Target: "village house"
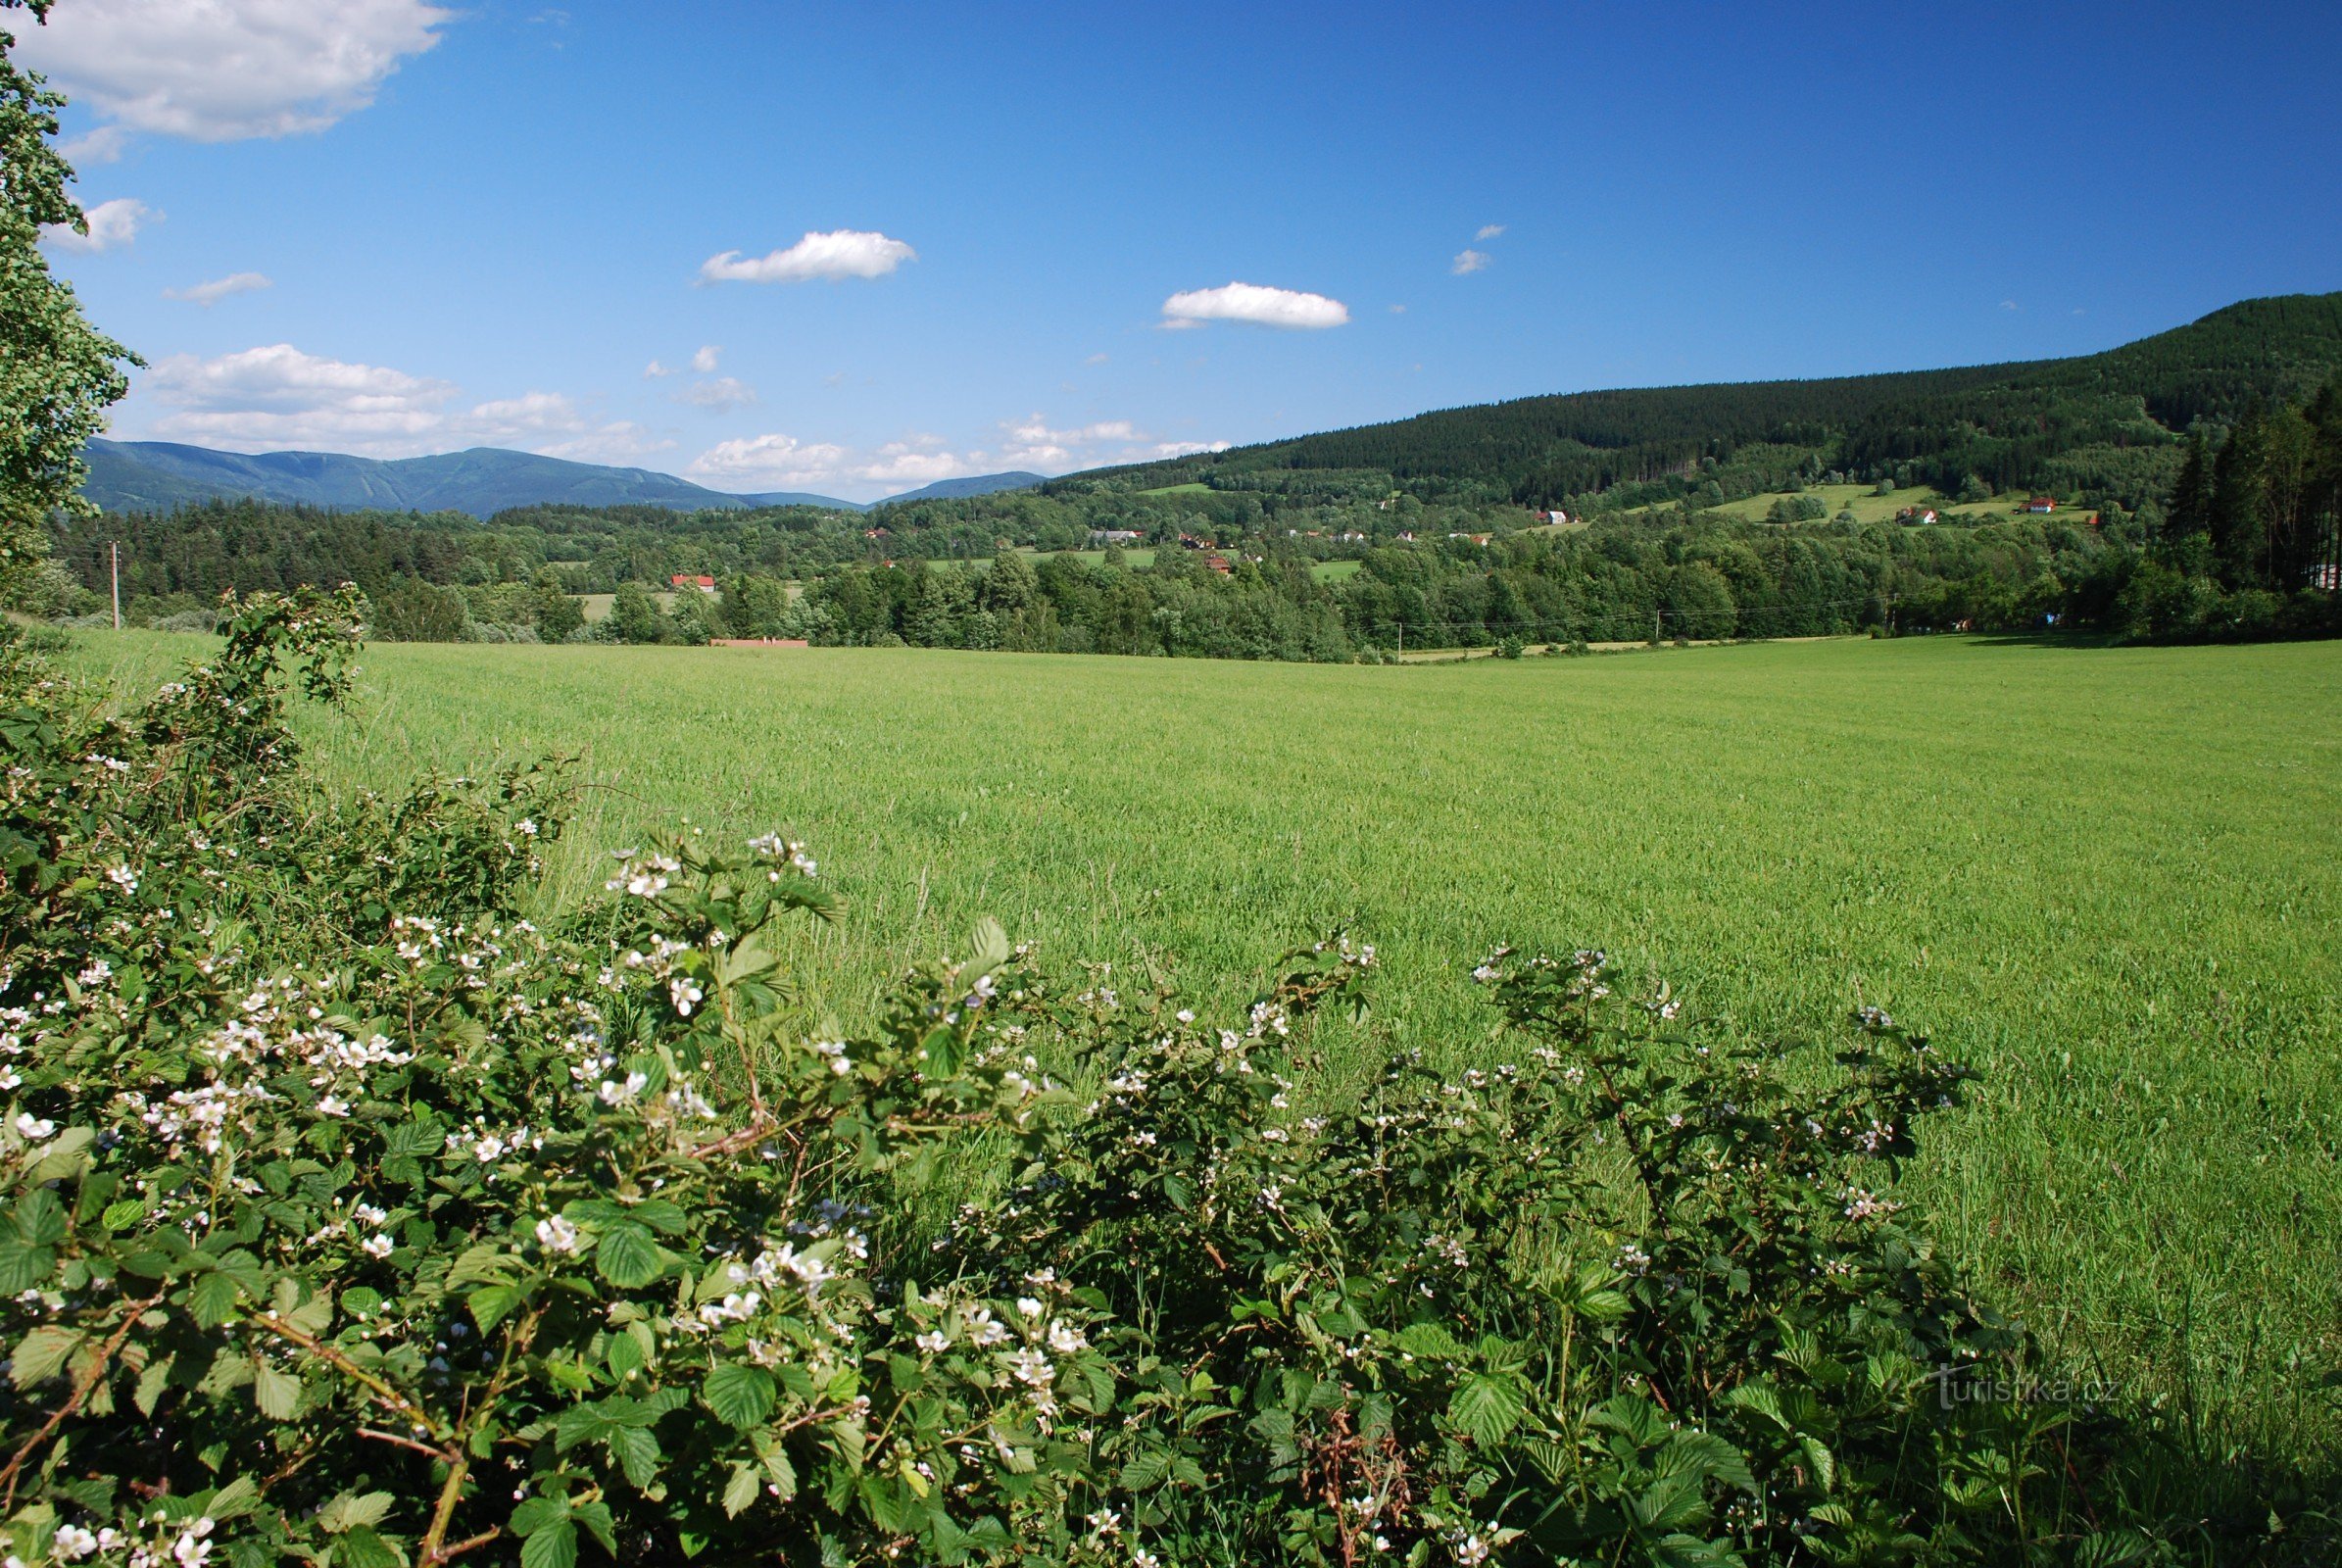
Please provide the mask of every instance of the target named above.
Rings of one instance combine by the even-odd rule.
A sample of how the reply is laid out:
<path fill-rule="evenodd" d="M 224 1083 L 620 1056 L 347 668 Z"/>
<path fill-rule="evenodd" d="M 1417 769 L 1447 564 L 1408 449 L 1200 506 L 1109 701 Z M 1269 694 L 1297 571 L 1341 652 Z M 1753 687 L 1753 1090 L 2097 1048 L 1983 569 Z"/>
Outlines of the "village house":
<path fill-rule="evenodd" d="M 694 588 L 706 594 L 712 595 L 717 593 L 716 579 L 712 576 L 678 573 L 671 576 L 670 587 L 676 590 Z"/>
<path fill-rule="evenodd" d="M 1095 548 L 1125 545 L 1143 542 L 1144 534 L 1137 530 L 1118 528 L 1092 529 L 1088 536 L 1090 544 Z"/>
<path fill-rule="evenodd" d="M 2026 504 L 2025 509 L 2027 514 L 2047 514 L 2055 512 L 2057 503 L 2053 498 L 2045 496 L 2033 496 Z"/>

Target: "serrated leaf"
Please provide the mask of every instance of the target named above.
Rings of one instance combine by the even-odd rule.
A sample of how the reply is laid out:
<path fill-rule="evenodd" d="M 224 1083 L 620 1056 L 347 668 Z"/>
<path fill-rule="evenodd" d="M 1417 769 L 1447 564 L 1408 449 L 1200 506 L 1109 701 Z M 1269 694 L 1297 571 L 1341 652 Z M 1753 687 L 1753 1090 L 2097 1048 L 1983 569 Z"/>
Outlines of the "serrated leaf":
<path fill-rule="evenodd" d="M 1418 1357 L 1436 1359 L 1453 1358 L 1465 1354 L 1464 1348 L 1446 1328 L 1436 1323 L 1418 1322 L 1409 1325 L 1398 1334 L 1397 1343 L 1402 1350 Z"/>
<path fill-rule="evenodd" d="M 261 1362 L 254 1367 L 254 1403 L 263 1415 L 272 1420 L 283 1421 L 291 1419 L 298 1408 L 303 1386 L 297 1377 Z"/>
<path fill-rule="evenodd" d="M 574 1568 L 578 1555 L 576 1527 L 565 1514 L 560 1519 L 536 1529 L 525 1538 L 520 1556 L 522 1568 Z"/>
<path fill-rule="evenodd" d="M 199 1276 L 190 1288 L 189 1306 L 200 1327 L 218 1327 L 227 1322 L 234 1316 L 240 1290 L 234 1277 L 223 1272 L 212 1271 Z"/>
<path fill-rule="evenodd" d="M 54 1267 L 54 1252 L 48 1248 L 29 1245 L 12 1229 L 0 1233 L 0 1295 L 13 1296 L 36 1287 L 47 1279 Z"/>
<path fill-rule="evenodd" d="M 238 1476 L 220 1489 L 203 1507 L 203 1512 L 219 1521 L 235 1519 L 253 1511 L 257 1507 L 260 1495 L 258 1486 L 247 1476 Z"/>
<path fill-rule="evenodd" d="M 629 1482 L 639 1489 L 648 1489 L 657 1478 L 662 1454 L 655 1435 L 646 1427 L 613 1426 L 605 1435 L 605 1446 Z"/>
<path fill-rule="evenodd" d="M 643 1227 L 624 1223 L 604 1231 L 596 1252 L 597 1271 L 606 1282 L 620 1289 L 634 1289 L 652 1284 L 665 1271 L 665 1256 Z"/>
<path fill-rule="evenodd" d="M 1483 1448 L 1498 1445 L 1520 1420 L 1526 1409 L 1526 1398 L 1519 1385 L 1510 1379 L 1476 1374 L 1465 1379 L 1451 1395 L 1447 1413 L 1452 1424 Z"/>
<path fill-rule="evenodd" d="M 150 1360 L 140 1373 L 133 1396 L 134 1403 L 142 1414 L 151 1416 L 169 1381 L 175 1362 L 175 1355 L 166 1355 Z"/>
<path fill-rule="evenodd" d="M 518 1286 L 499 1284 L 482 1287 L 469 1293 L 465 1300 L 477 1326 L 483 1334 L 488 1333 L 519 1303 L 523 1294 Z"/>
<path fill-rule="evenodd" d="M 359 1528 L 379 1525 L 396 1499 L 392 1493 L 376 1492 L 360 1494 L 345 1492 L 330 1501 L 317 1515 L 318 1527 L 330 1534 L 339 1534 Z"/>
<path fill-rule="evenodd" d="M 11 1357 L 11 1378 L 16 1388 L 24 1389 L 58 1374 L 85 1337 L 76 1331 L 57 1325 L 43 1325 L 31 1329 L 16 1347 Z"/>
<path fill-rule="evenodd" d="M 748 1465 L 735 1466 L 722 1496 L 722 1503 L 728 1517 L 736 1517 L 754 1504 L 762 1487 L 756 1470 Z"/>
<path fill-rule="evenodd" d="M 105 1229 L 118 1232 L 131 1227 L 146 1217 L 149 1209 L 146 1200 L 142 1198 L 119 1200 L 108 1205 L 102 1213 L 101 1222 Z"/>
<path fill-rule="evenodd" d="M 778 1391 L 772 1376 L 760 1367 L 727 1364 L 712 1369 L 703 1385 L 701 1397 L 717 1419 L 739 1431 L 760 1425 L 775 1405 Z"/>
<path fill-rule="evenodd" d="M 405 1560 L 401 1553 L 369 1526 L 358 1526 L 342 1537 L 335 1547 L 333 1559 L 336 1568 L 404 1568 Z"/>

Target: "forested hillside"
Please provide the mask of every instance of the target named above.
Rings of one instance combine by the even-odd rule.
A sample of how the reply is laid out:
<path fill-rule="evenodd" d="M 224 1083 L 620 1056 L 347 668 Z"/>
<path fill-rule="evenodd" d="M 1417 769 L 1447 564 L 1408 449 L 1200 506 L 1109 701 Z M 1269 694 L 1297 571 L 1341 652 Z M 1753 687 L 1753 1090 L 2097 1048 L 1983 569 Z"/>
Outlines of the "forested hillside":
<path fill-rule="evenodd" d="M 1957 493 L 1972 483 L 1994 492 L 2032 487 L 2108 491 L 2131 507 L 2162 494 L 2176 473 L 2182 433 L 2196 422 L 2230 423 L 2257 401 L 2302 400 L 2342 367 L 2342 293 L 2244 301 L 2188 325 L 2104 353 L 2072 359 L 1829 379 L 1588 392 L 1430 413 L 1411 418 L 1062 480 L 1061 486 L 1146 489 L 1197 481 L 1228 489 L 1282 484 L 1297 473 L 1376 475 L 1424 498 L 1571 507 L 1729 498 L 1787 488 L 1833 471 Z"/>
<path fill-rule="evenodd" d="M 1468 410 L 1141 469 L 1093 472 L 1027 489 L 903 499 L 857 514 L 805 507 L 526 506 L 478 519 L 458 511 L 355 512 L 220 500 L 61 522 L 51 570 L 17 608 L 52 614 L 93 613 L 120 553 L 122 590 L 132 621 L 200 626 L 220 594 L 354 582 L 369 597 L 380 636 L 695 641 L 733 636 L 1052 651 L 1336 661 L 1407 649 L 1942 629 L 2086 629 L 2142 637 L 2220 638 L 2325 634 L 2342 619 L 2342 302 L 2337 295 L 2245 303 L 2174 332 L 2088 359 L 1827 381 L 1598 393 Z M 654 600 L 678 576 L 711 579 L 715 591 Z M 584 596 L 612 596 L 608 618 L 584 625 Z"/>

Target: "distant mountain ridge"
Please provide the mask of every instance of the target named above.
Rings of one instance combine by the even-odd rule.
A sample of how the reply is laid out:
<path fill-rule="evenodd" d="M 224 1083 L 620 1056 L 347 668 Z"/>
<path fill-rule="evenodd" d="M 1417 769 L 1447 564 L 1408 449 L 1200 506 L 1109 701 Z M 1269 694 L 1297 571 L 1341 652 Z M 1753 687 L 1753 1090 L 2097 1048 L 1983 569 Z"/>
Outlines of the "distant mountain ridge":
<path fill-rule="evenodd" d="M 685 511 L 801 505 L 859 513 L 872 505 L 801 492 L 729 493 L 717 491 L 655 470 L 587 464 L 492 447 L 394 461 L 303 450 L 242 455 L 179 443 L 94 440 L 84 450 L 90 475 L 83 492 L 105 512 L 167 511 L 191 502 L 244 497 L 342 510 L 457 512 L 482 518 L 512 508 L 544 504 L 588 507 L 646 505 Z M 1042 483 L 1042 475 L 1016 472 L 939 481 L 887 502 L 988 494 Z"/>

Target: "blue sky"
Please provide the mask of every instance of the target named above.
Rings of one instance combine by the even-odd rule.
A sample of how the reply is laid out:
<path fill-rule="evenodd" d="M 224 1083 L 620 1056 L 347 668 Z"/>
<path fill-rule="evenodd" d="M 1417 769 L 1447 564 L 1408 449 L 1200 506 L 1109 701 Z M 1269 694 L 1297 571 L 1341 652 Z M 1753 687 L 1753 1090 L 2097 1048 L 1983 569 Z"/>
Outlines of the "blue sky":
<path fill-rule="evenodd" d="M 2342 288 L 2342 7 L 2315 6 L 1183 6 L 617 5 L 400 0 L 61 0 L 44 32 L 16 20 L 21 54 L 76 95 L 68 119 L 101 243 L 52 247 L 94 318 L 148 359 L 114 432 L 253 451 L 294 447 L 403 456 L 489 443 L 659 468 L 729 490 L 799 489 L 867 499 L 955 473 L 1076 466 L 1399 416 L 1428 408 L 1591 387 L 1842 373 L 2083 353 L 2164 329 L 2244 296 Z"/>

